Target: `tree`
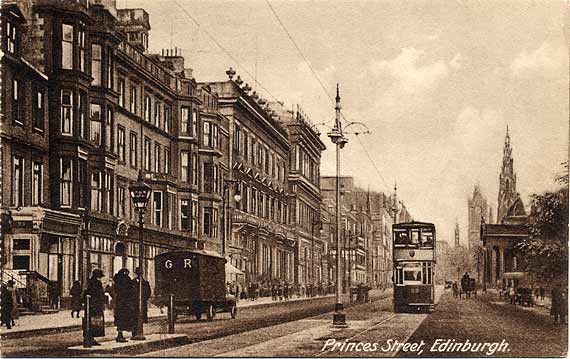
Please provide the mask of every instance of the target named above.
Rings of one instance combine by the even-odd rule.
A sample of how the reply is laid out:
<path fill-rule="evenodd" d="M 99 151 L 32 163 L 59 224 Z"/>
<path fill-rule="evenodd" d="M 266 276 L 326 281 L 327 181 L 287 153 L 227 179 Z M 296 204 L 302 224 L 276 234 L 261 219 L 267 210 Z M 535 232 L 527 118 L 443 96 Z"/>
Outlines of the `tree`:
<path fill-rule="evenodd" d="M 568 198 L 568 187 L 565 186 L 557 191 L 544 193 L 540 195 L 532 195 L 532 205 L 528 225 L 529 237 L 515 246 L 520 253 L 520 267 L 527 272 L 544 283 L 553 281 L 566 284 L 568 273 Z M 563 178 L 560 183 L 565 184 Z"/>

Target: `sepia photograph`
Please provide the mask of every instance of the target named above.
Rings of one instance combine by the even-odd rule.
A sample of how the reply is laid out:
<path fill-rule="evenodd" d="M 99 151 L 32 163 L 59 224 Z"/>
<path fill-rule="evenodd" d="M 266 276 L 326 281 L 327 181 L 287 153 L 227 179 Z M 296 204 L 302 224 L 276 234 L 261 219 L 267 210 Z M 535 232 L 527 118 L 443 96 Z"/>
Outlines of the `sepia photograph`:
<path fill-rule="evenodd" d="M 563 0 L 0 0 L 0 358 L 126 357 L 257 358 L 370 357 L 539 358 L 568 357 L 568 300 L 570 80 L 569 73 L 570 2 Z"/>

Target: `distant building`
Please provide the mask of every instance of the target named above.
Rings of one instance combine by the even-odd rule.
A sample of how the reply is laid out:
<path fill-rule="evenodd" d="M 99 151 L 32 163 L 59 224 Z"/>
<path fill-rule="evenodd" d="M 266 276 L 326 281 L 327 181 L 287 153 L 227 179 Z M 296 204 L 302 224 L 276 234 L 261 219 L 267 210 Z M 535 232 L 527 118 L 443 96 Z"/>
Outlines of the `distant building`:
<path fill-rule="evenodd" d="M 471 268 L 475 270 L 478 283 L 481 283 L 481 277 L 483 260 L 482 255 L 482 245 L 480 239 L 480 235 L 481 223 L 486 223 L 488 221 L 490 213 L 488 209 L 487 201 L 481 192 L 479 185 L 474 186 L 473 196 L 468 199 L 468 249 L 470 254 L 470 258 L 473 263 Z"/>
<path fill-rule="evenodd" d="M 488 216 L 489 215 L 487 201 L 481 192 L 479 185 L 475 185 L 472 198 L 468 199 L 468 248 L 471 250 L 479 246 L 480 246 L 480 227 L 482 222 L 489 223 Z"/>

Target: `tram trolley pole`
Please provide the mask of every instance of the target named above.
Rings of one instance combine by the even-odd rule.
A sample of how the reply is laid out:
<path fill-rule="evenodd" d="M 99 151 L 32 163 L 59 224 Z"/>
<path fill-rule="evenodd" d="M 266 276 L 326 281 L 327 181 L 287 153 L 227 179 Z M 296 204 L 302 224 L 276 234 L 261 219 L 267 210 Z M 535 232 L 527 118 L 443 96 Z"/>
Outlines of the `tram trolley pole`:
<path fill-rule="evenodd" d="M 86 295 L 86 301 L 84 318 L 83 333 L 83 347 L 86 348 L 91 348 L 92 346 L 92 339 L 90 333 L 91 322 L 90 311 L 90 300 L 91 296 L 90 295 Z"/>
<path fill-rule="evenodd" d="M 175 332 L 175 323 L 176 317 L 175 313 L 174 300 L 174 295 L 170 294 L 169 298 L 168 313 L 168 334 L 174 334 Z"/>

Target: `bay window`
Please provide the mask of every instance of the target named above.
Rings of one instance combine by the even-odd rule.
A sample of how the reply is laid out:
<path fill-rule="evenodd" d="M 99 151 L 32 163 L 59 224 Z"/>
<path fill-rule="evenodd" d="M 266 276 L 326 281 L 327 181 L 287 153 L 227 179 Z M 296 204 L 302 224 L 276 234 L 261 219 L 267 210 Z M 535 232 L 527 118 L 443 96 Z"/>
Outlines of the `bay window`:
<path fill-rule="evenodd" d="M 36 206 L 42 204 L 43 172 L 43 163 L 34 160 L 32 167 L 32 206 Z"/>
<path fill-rule="evenodd" d="M 163 193 L 159 191 L 155 191 L 154 193 L 153 191 L 153 223 L 158 226 L 162 226 L 162 221 L 163 199 Z"/>
<path fill-rule="evenodd" d="M 100 104 L 91 103 L 90 111 L 90 141 L 94 144 L 98 146 L 102 146 L 102 137 L 101 133 L 102 129 L 102 109 Z"/>
<path fill-rule="evenodd" d="M 61 65 L 63 69 L 73 69 L 73 55 L 74 33 L 74 29 L 73 25 L 67 24 L 62 24 L 62 42 Z"/>
<path fill-rule="evenodd" d="M 34 101 L 33 120 L 33 124 L 35 129 L 44 130 L 45 112 L 45 97 L 44 92 L 40 89 L 36 89 L 35 92 Z"/>
<path fill-rule="evenodd" d="M 181 125 L 180 131 L 187 134 L 192 135 L 190 131 L 190 125 L 191 121 L 190 114 L 190 109 L 187 107 L 182 106 L 181 109 L 180 121 Z"/>
<path fill-rule="evenodd" d="M 167 174 L 171 174 L 171 154 L 170 149 L 169 147 L 165 147 L 164 152 L 164 172 Z"/>
<path fill-rule="evenodd" d="M 182 231 L 188 230 L 188 231 L 192 230 L 191 221 L 191 207 L 190 202 L 188 199 L 184 199 L 180 201 L 180 230 L 184 230 Z"/>
<path fill-rule="evenodd" d="M 13 79 L 12 84 L 12 105 L 13 121 L 18 124 L 23 124 L 22 101 L 22 93 L 21 84 L 20 80 Z"/>
<path fill-rule="evenodd" d="M 73 118 L 73 93 L 71 90 L 65 89 L 61 91 L 61 133 L 65 135 L 72 135 Z"/>
<path fill-rule="evenodd" d="M 103 209 L 103 171 L 97 169 L 93 169 L 91 179 L 91 210 L 101 212 Z"/>
<path fill-rule="evenodd" d="M 9 21 L 6 21 L 6 31 L 7 51 L 11 53 L 16 53 L 17 47 L 17 27 Z"/>
<path fill-rule="evenodd" d="M 13 161 L 12 187 L 12 202 L 13 206 L 18 207 L 24 207 L 24 158 L 19 156 L 14 156 Z"/>
<path fill-rule="evenodd" d="M 72 160 L 67 158 L 61 158 L 60 161 L 60 206 L 71 206 L 72 202 Z"/>
<path fill-rule="evenodd" d="M 181 164 L 180 181 L 183 182 L 189 182 L 190 174 L 190 153 L 187 151 L 181 151 L 181 161 L 180 159 Z"/>
<path fill-rule="evenodd" d="M 102 86 L 102 46 L 99 44 L 91 44 L 91 75 L 93 78 L 92 84 L 96 86 Z"/>

